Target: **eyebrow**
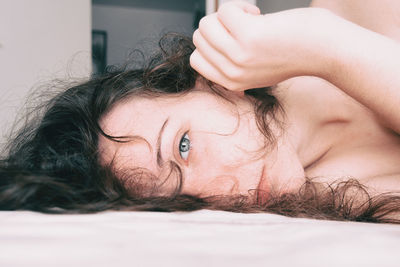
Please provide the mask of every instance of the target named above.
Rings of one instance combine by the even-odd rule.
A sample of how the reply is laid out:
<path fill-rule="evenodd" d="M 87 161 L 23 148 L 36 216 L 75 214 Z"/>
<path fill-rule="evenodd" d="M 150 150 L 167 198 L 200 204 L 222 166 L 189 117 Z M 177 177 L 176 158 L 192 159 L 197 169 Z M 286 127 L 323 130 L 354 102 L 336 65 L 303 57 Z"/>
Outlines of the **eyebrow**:
<path fill-rule="evenodd" d="M 156 159 L 157 157 L 157 165 L 161 168 L 163 164 L 164 161 L 162 157 L 161 150 L 161 146 L 162 136 L 165 128 L 169 120 L 169 116 L 165 121 L 161 127 L 160 131 L 159 132 L 156 144 L 157 150 Z"/>

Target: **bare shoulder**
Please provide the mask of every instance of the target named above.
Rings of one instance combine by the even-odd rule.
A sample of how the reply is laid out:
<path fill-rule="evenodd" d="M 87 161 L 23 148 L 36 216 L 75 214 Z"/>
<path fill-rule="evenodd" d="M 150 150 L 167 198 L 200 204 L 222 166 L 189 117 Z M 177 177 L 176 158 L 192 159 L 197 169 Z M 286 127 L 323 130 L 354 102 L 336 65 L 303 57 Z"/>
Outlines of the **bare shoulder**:
<path fill-rule="evenodd" d="M 361 26 L 396 40 L 400 42 L 400 1 L 396 0 L 334 0 L 336 1 L 328 0 L 313 0 L 310 5 L 312 7 L 326 8 L 340 16 Z"/>
<path fill-rule="evenodd" d="M 338 88 L 325 80 L 317 77 L 309 76 L 298 76 L 280 83 L 275 91 L 280 102 L 285 106 L 296 106 L 297 110 L 310 111 L 307 113 L 317 114 L 321 116 L 328 116 L 337 120 L 345 120 L 349 119 L 353 120 L 355 115 L 361 116 L 362 121 L 367 117 L 373 116 L 371 111 Z"/>
<path fill-rule="evenodd" d="M 392 131 L 385 127 L 373 112 L 346 94 L 341 90 L 323 79 L 312 77 L 304 76 L 290 79 L 278 85 L 277 90 L 277 98 L 283 102 L 283 108 L 288 107 L 289 117 L 299 120 L 304 119 L 318 122 L 314 142 L 318 142 L 322 137 L 335 141 L 327 152 L 315 162 L 305 168 L 306 175 L 311 178 L 318 177 L 330 181 L 342 178 L 355 178 L 380 192 L 395 188 L 400 190 L 400 167 L 398 163 L 400 159 L 400 137 Z"/>

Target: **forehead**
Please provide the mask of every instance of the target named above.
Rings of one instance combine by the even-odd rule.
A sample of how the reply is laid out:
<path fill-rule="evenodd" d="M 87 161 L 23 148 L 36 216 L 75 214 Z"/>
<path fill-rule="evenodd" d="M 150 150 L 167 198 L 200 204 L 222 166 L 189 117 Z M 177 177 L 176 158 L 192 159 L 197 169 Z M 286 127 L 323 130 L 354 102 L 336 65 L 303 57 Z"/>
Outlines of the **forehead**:
<path fill-rule="evenodd" d="M 136 96 L 117 103 L 108 113 L 103 116 L 99 122 L 100 126 L 105 133 L 112 136 L 139 136 L 150 143 L 154 143 L 155 136 L 167 118 L 171 117 L 176 118 L 192 117 L 201 112 L 204 116 L 212 104 L 214 110 L 221 106 L 221 100 L 209 93 L 201 92 L 190 92 L 179 96 L 162 96 L 158 97 L 140 96 Z M 102 155 L 115 151 L 116 147 L 121 148 L 123 147 L 117 143 L 100 136 L 99 139 L 99 147 Z"/>
<path fill-rule="evenodd" d="M 143 97 L 134 97 L 117 103 L 108 113 L 104 115 L 99 122 L 100 126 L 105 133 L 111 136 L 123 136 L 134 137 L 138 136 L 139 138 L 128 139 L 128 142 L 121 143 L 110 140 L 99 134 L 98 146 L 99 152 L 99 159 L 101 164 L 107 164 L 111 163 L 114 170 L 124 183 L 126 182 L 124 176 L 134 171 L 135 167 L 146 166 L 146 170 L 153 173 L 157 170 L 151 164 L 153 159 L 151 143 L 153 141 L 151 136 L 162 118 L 159 112 L 152 112 L 155 110 L 165 109 L 158 99 L 150 99 Z"/>
<path fill-rule="evenodd" d="M 135 162 L 142 166 L 146 166 L 153 165 L 154 159 L 154 151 L 151 151 L 157 142 L 157 136 L 163 124 L 168 119 L 168 125 L 175 125 L 171 128 L 178 128 L 183 125 L 210 132 L 222 127 L 233 129 L 236 125 L 239 113 L 248 111 L 244 106 L 248 107 L 249 102 L 240 101 L 236 97 L 229 98 L 230 102 L 223 98 L 216 95 L 208 90 L 194 90 L 187 93 L 179 95 L 154 97 L 146 96 L 136 96 L 118 103 L 106 114 L 102 118 L 99 123 L 105 133 L 112 136 L 132 136 L 139 137 L 128 143 L 119 143 L 109 140 L 102 136 L 99 136 L 99 145 L 100 159 L 104 163 L 117 160 L 121 162 L 124 157 L 124 162 L 135 158 Z M 123 156 L 124 153 L 130 156 Z M 150 159 L 148 155 L 153 155 Z"/>
<path fill-rule="evenodd" d="M 233 114 L 237 112 L 237 105 L 208 91 L 195 90 L 181 95 L 149 97 L 151 96 L 137 96 L 117 103 L 108 113 L 104 115 L 100 121 L 100 125 L 105 132 L 110 135 L 139 135 L 148 131 L 161 126 L 168 117 L 191 118 L 196 118 L 200 116 L 206 118 L 217 114 Z"/>
<path fill-rule="evenodd" d="M 171 104 L 171 99 L 165 99 L 157 98 L 151 99 L 143 97 L 135 97 L 118 103 L 106 114 L 102 118 L 99 125 L 102 127 L 103 131 L 110 135 L 133 135 L 138 134 L 136 128 L 140 128 L 140 126 L 146 125 L 149 123 L 156 123 L 162 117 L 160 112 L 154 112 L 157 111 L 164 111 Z"/>

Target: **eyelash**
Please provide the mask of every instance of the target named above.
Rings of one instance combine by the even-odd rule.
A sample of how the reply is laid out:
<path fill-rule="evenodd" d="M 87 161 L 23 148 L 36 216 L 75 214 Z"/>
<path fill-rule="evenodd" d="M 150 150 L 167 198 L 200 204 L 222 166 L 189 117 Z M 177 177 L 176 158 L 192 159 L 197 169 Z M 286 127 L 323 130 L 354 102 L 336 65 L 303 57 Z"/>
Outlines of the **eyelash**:
<path fill-rule="evenodd" d="M 189 152 L 191 149 L 191 142 L 187 132 L 181 137 L 181 138 L 179 142 L 178 149 L 180 157 L 184 160 L 187 161 L 187 160 L 189 156 Z M 187 155 L 182 155 L 183 153 L 187 153 Z M 182 151 L 183 150 L 185 151 L 182 152 Z"/>

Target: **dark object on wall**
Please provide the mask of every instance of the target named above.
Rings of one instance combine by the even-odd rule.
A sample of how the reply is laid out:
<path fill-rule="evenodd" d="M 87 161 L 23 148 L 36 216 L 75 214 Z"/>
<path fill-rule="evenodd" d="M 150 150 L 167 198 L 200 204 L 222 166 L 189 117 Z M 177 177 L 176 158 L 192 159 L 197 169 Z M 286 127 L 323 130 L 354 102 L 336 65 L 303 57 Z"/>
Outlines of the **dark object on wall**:
<path fill-rule="evenodd" d="M 107 32 L 102 30 L 92 30 L 92 75 L 94 76 L 99 75 L 104 73 L 107 65 Z"/>

